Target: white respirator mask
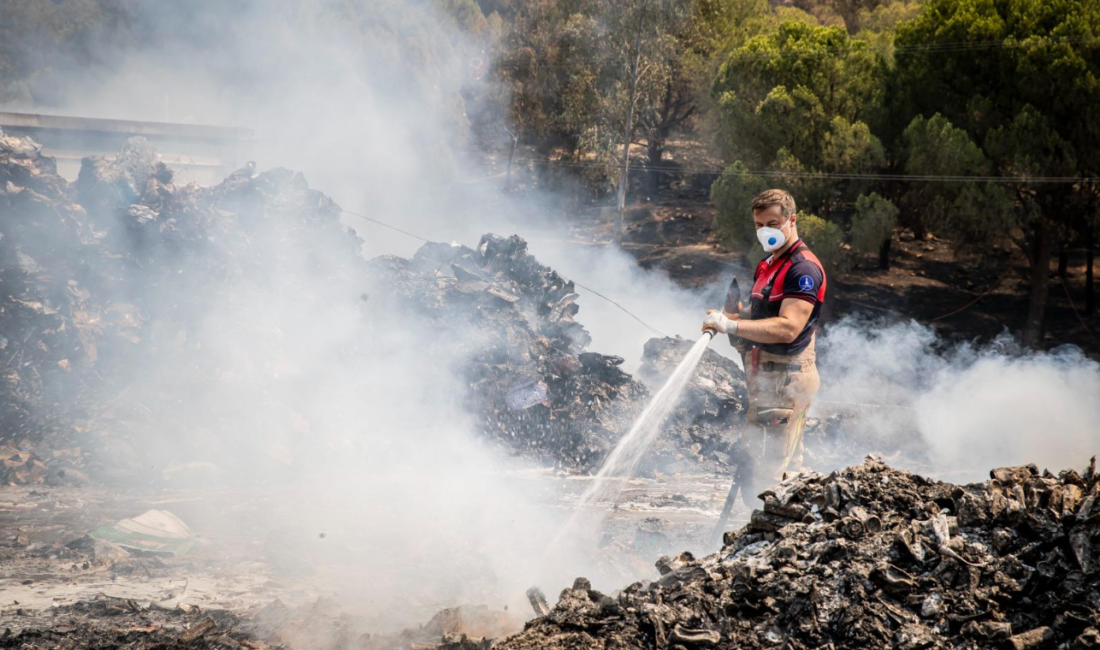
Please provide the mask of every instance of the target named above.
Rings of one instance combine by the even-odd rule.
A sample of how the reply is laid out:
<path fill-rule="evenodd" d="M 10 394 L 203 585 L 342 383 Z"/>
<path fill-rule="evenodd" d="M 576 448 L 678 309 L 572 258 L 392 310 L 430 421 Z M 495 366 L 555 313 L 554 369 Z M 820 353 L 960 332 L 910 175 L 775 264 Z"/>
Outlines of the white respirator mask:
<path fill-rule="evenodd" d="M 765 252 L 773 252 L 783 247 L 787 241 L 786 237 L 780 228 L 762 227 L 755 232 Z"/>

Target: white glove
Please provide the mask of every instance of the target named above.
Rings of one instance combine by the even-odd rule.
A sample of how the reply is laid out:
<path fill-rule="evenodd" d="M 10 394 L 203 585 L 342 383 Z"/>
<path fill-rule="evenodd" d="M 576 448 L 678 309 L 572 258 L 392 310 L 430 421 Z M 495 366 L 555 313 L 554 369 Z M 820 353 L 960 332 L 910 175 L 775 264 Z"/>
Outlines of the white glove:
<path fill-rule="evenodd" d="M 738 320 L 728 318 L 721 310 L 709 310 L 702 327 L 703 332 L 709 332 L 733 335 L 736 335 L 738 327 Z"/>

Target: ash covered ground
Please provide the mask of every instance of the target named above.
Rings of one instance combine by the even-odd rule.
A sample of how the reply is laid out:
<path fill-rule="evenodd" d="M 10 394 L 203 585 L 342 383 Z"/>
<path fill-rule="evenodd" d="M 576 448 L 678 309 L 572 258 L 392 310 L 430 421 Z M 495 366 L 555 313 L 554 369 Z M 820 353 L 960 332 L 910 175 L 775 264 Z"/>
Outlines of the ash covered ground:
<path fill-rule="evenodd" d="M 590 350 L 574 284 L 530 255 L 522 238 L 487 234 L 473 245 L 428 243 L 410 258 L 360 256 L 361 241 L 341 220 L 341 209 L 292 171 L 243 168 L 213 188 L 179 185 L 143 141 L 133 139 L 113 161 L 86 159 L 79 180 L 67 184 L 32 140 L 0 138 L 0 353 L 4 362 L 0 401 L 2 570 L 1 647 L 291 648 L 778 647 L 1092 647 L 1098 636 L 1094 506 L 1098 482 L 1094 468 L 1054 475 L 1029 467 L 997 470 L 985 484 L 957 486 L 889 468 L 876 459 L 830 475 L 823 472 L 877 450 L 916 467 L 915 445 L 872 448 L 866 426 L 846 427 L 850 414 L 816 418 L 807 434 L 807 460 L 823 474 L 800 474 L 775 489 L 761 512 L 738 509 L 720 552 L 707 545 L 729 484 L 730 463 L 744 411 L 744 377 L 736 363 L 709 351 L 641 470 L 606 509 L 585 569 L 603 592 L 584 579 L 533 611 L 505 574 L 544 561 L 537 550 L 546 528 L 532 528 L 509 564 L 455 532 L 471 519 L 464 509 L 453 521 L 436 509 L 416 529 L 398 526 L 408 487 L 325 490 L 305 478 L 371 459 L 361 472 L 379 475 L 448 441 L 423 433 L 452 424 L 472 433 L 480 445 L 505 459 L 488 489 L 533 495 L 516 508 L 566 514 L 600 462 L 693 342 L 655 338 L 645 346 L 636 376 L 622 370 L 624 359 Z M 400 445 L 381 445 L 396 423 L 357 420 L 388 402 L 421 405 Z M 140 544 L 119 527 L 152 510 L 180 520 L 168 549 L 161 530 Z M 505 536 L 500 519 L 482 512 L 484 537 Z M 415 369 L 393 351 L 417 345 Z M 395 539 L 415 552 L 390 555 Z M 476 477 L 455 474 L 453 490 Z M 459 568 L 440 577 L 440 559 Z M 447 502 L 446 490 L 419 498 Z"/>

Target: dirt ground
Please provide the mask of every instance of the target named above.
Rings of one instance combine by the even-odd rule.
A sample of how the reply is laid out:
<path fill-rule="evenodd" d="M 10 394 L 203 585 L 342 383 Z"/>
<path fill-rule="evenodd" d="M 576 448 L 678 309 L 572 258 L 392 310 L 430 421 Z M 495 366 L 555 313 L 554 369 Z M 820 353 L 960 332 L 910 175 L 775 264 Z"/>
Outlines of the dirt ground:
<path fill-rule="evenodd" d="M 333 524 L 321 530 L 272 514 L 307 506 L 325 496 L 294 486 L 123 489 L 103 486 L 0 487 L 0 648 L 93 647 L 172 648 L 285 647 L 303 650 L 338 648 L 428 650 L 441 647 L 470 650 L 476 646 L 460 644 L 461 636 L 499 638 L 519 631 L 535 612 L 525 605 L 508 608 L 504 595 L 523 602 L 523 594 L 504 594 L 498 602 L 463 602 L 412 557 L 394 558 L 374 565 L 364 590 L 363 559 L 377 547 L 373 536 L 389 532 L 338 522 L 369 521 L 370 514 L 353 497 L 332 506 Z M 715 527 L 729 488 L 729 477 L 711 472 L 629 479 L 614 504 L 603 504 L 595 517 L 603 521 L 590 535 L 605 590 L 615 590 L 640 579 L 656 578 L 655 560 L 688 550 L 701 556 L 717 548 Z M 87 533 L 151 509 L 168 510 L 186 523 L 197 543 L 192 551 L 176 556 L 127 553 L 90 546 Z M 507 479 L 542 497 L 535 506 L 568 517 L 592 478 L 535 468 L 503 472 Z M 837 448 L 826 439 L 824 421 L 811 419 L 806 464 L 820 469 L 859 462 L 856 449 Z M 738 499 L 725 530 L 736 530 L 749 522 L 751 511 Z M 557 586 L 541 585 L 551 606 L 557 601 Z M 918 459 L 894 456 L 894 460 L 925 472 Z M 462 571 L 462 581 L 486 580 L 481 571 Z M 419 587 L 399 590 L 392 586 L 411 582 Z"/>
<path fill-rule="evenodd" d="M 518 631 L 535 612 L 523 604 L 523 594 L 502 594 L 497 602 L 465 602 L 413 557 L 365 561 L 379 546 L 376 536 L 393 532 L 360 525 L 372 517 L 353 496 L 331 504 L 331 494 L 314 493 L 299 486 L 260 486 L 216 489 L 43 486 L 0 488 L 0 637 L 0 647 L 244 647 L 283 646 L 303 650 L 356 647 L 365 650 L 395 647 L 428 650 L 450 635 L 499 638 Z M 604 504 L 590 535 L 603 589 L 614 590 L 640 579 L 654 579 L 656 559 L 688 550 L 701 556 L 716 549 L 715 527 L 729 488 L 729 477 L 722 472 L 637 478 L 627 481 L 614 504 Z M 89 544 L 88 532 L 151 509 L 167 510 L 185 522 L 198 545 L 191 551 L 177 556 L 130 554 Z M 534 506 L 567 518 L 592 477 L 530 468 L 503 472 L 505 480 L 539 496 Z M 824 420 L 810 419 L 805 463 L 816 470 L 859 463 L 866 445 L 835 445 Z M 324 498 L 333 523 L 317 531 L 315 521 L 299 522 L 278 513 L 303 511 Z M 495 582 L 480 569 L 461 569 L 460 580 L 487 583 L 479 593 L 494 593 Z M 725 530 L 736 530 L 749 522 L 751 511 L 738 499 Z M 927 473 L 919 458 L 900 456 L 895 452 L 890 461 Z M 557 601 L 556 584 L 542 586 L 551 606 Z M 363 565 L 375 566 L 364 587 Z M 179 641 L 190 632 L 198 637 L 185 643 Z M 419 546 L 418 540 L 405 540 L 410 548 Z M 510 610 L 503 597 L 513 598 Z"/>
<path fill-rule="evenodd" d="M 326 625 L 341 626 L 346 636 L 400 634 L 395 621 L 419 620 L 426 623 L 443 608 L 484 605 L 500 619 L 492 637 L 517 632 L 533 610 L 505 612 L 500 603 L 461 603 L 434 591 L 427 575 L 420 593 L 395 593 L 380 587 L 377 603 L 349 602 L 341 576 L 356 571 L 354 548 L 367 540 L 347 538 L 337 526 L 320 533 L 286 527 L 271 529 L 267 514 L 275 501 L 310 498 L 290 488 L 130 490 L 102 487 L 36 487 L 0 488 L 0 630 L 26 647 L 31 636 L 49 631 L 50 637 L 34 637 L 47 648 L 67 638 L 69 647 L 88 647 L 104 640 L 103 634 L 140 635 L 142 648 L 156 646 L 155 632 L 173 639 L 211 613 L 243 618 L 217 634 L 234 633 L 275 645 L 292 641 L 291 647 L 333 647 L 328 643 L 302 645 L 285 615 L 283 624 L 257 628 L 256 621 L 274 608 L 296 613 L 322 607 Z M 653 572 L 654 559 L 690 548 L 706 550 L 728 487 L 724 476 L 698 475 L 631 480 L 607 516 L 598 541 L 610 573 L 623 584 Z M 96 553 L 79 542 L 90 530 L 153 509 L 169 510 L 187 524 L 199 544 L 194 551 L 175 557 Z M 567 511 L 590 479 L 529 470 L 513 474 L 512 480 L 537 483 L 546 489 L 545 507 Z M 730 528 L 747 523 L 749 511 L 738 503 Z M 348 546 L 348 553 L 310 552 L 311 546 Z M 485 637 L 470 627 L 473 617 L 466 615 L 466 622 L 451 630 Z M 393 571 L 416 571 L 416 566 L 398 566 Z M 379 585 L 387 584 L 387 576 L 375 575 Z M 440 642 L 428 632 L 424 642 Z M 557 594 L 547 590 L 552 605 Z"/>

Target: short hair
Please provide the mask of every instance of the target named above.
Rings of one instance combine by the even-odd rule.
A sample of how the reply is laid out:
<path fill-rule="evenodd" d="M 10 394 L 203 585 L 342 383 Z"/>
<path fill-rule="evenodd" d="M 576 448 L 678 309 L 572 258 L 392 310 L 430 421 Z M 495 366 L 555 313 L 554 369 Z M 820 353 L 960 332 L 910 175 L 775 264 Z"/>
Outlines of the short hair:
<path fill-rule="evenodd" d="M 795 214 L 797 210 L 794 198 L 791 194 L 784 190 L 778 189 L 770 189 L 761 193 L 754 198 L 752 204 L 752 211 L 754 214 L 759 211 L 778 205 L 780 209 L 782 217 L 787 218 Z"/>

